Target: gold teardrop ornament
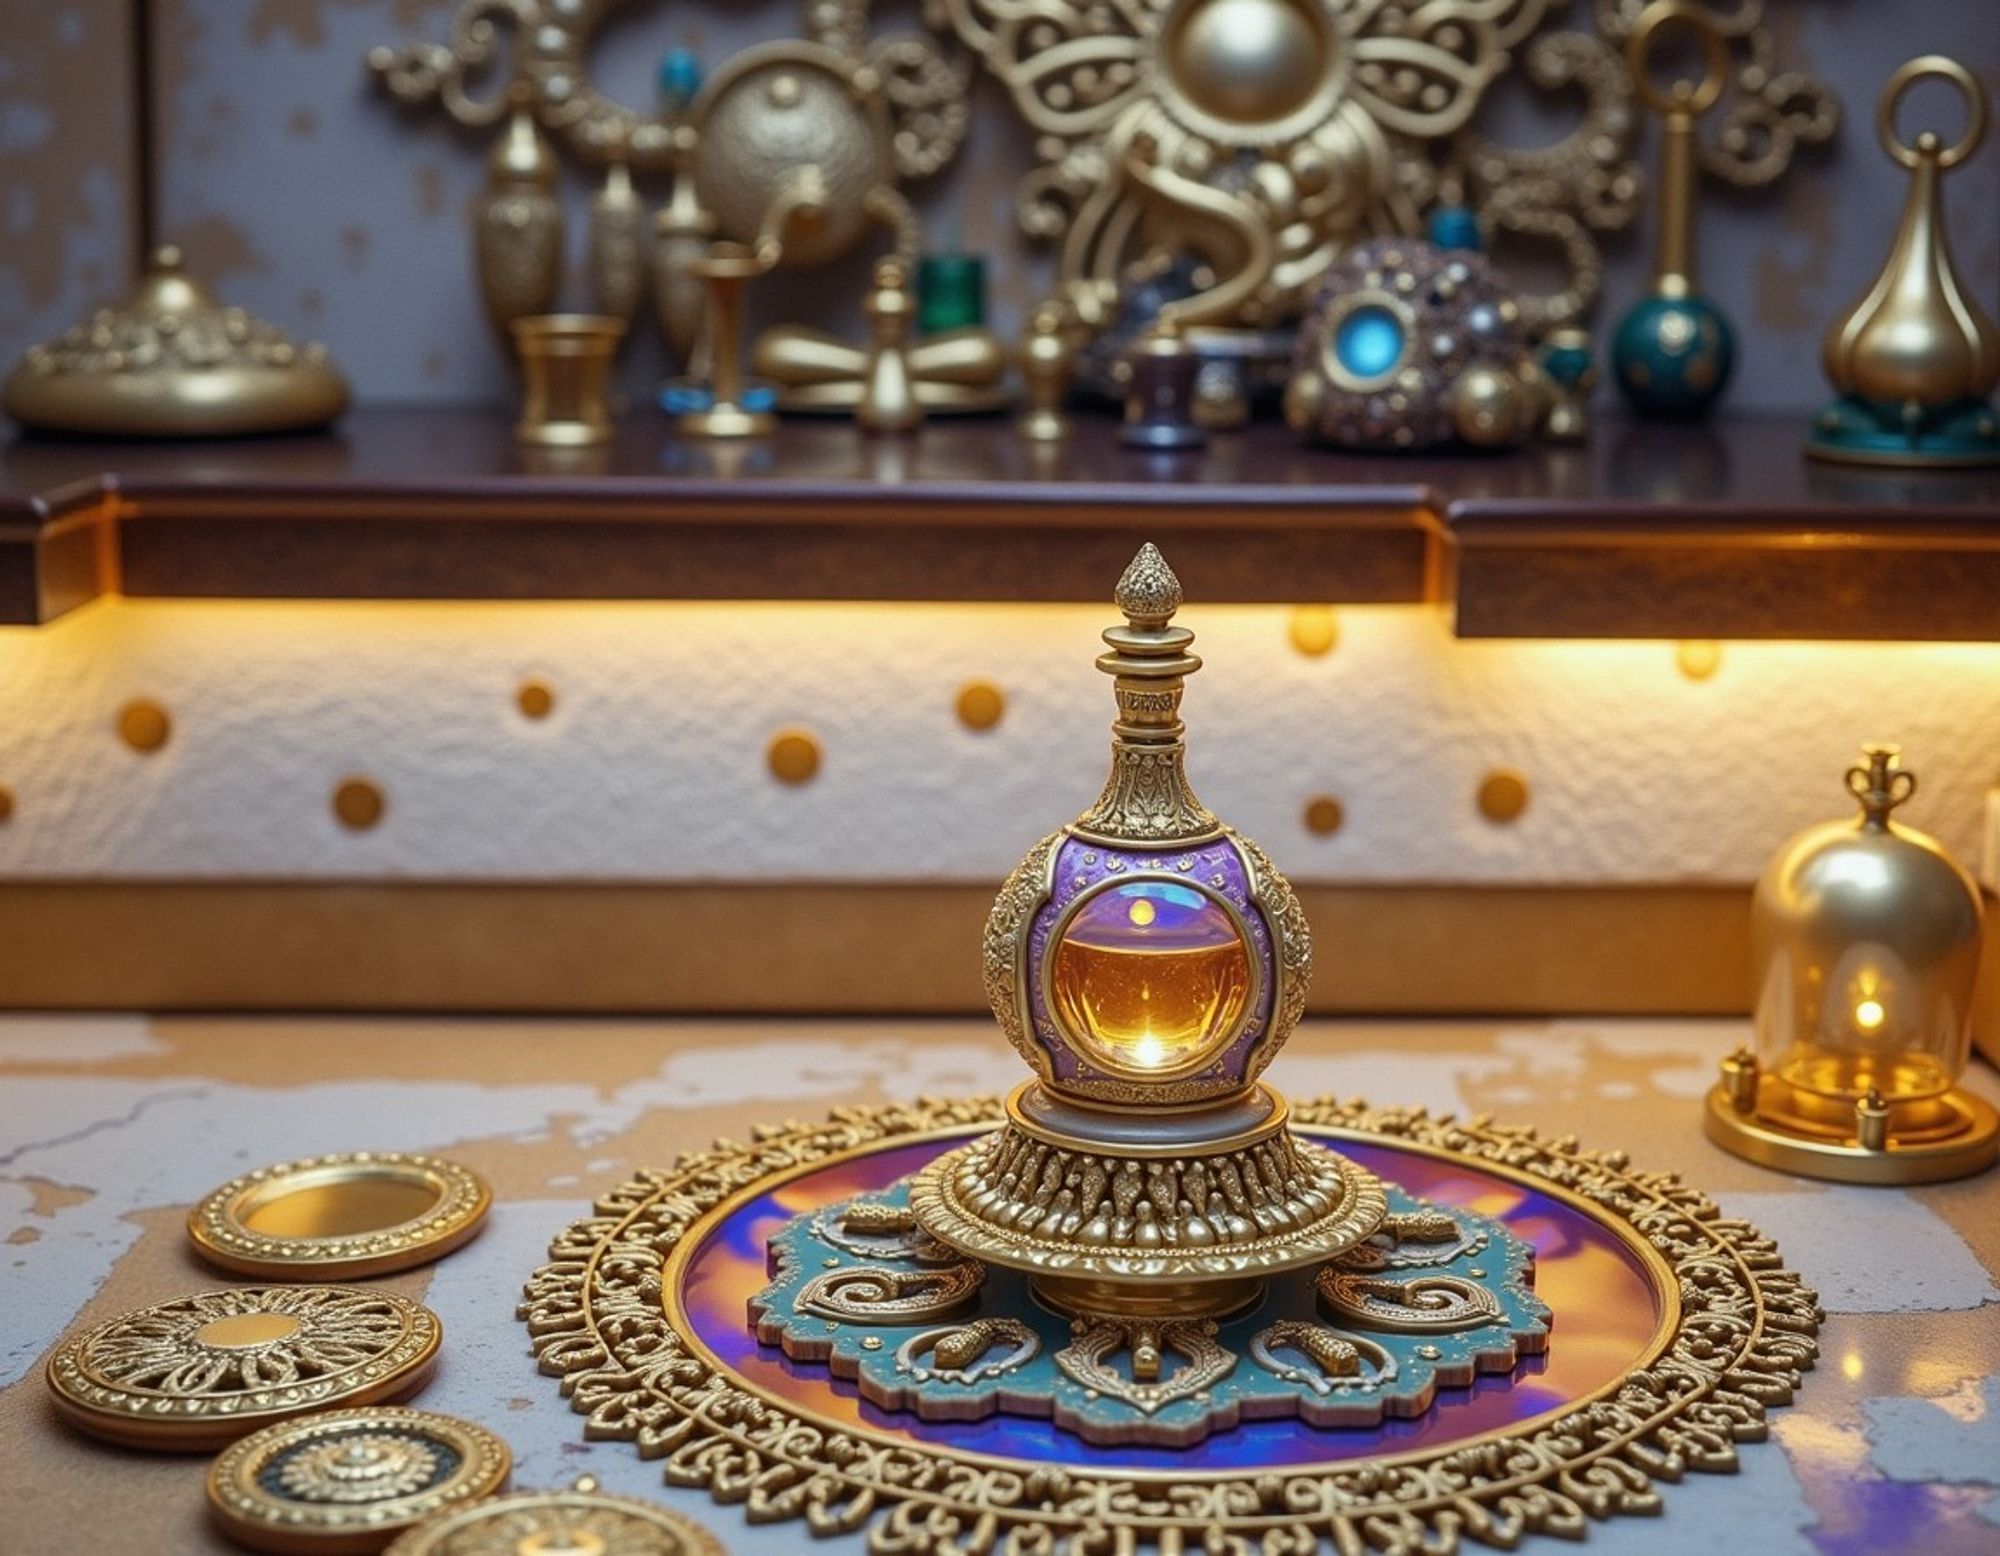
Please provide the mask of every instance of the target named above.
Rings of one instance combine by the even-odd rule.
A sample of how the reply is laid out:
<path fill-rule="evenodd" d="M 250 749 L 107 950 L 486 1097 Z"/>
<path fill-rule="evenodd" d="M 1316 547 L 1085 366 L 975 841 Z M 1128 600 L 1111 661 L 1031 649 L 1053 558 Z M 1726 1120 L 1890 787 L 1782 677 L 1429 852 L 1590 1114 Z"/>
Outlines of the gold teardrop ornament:
<path fill-rule="evenodd" d="M 388 1549 L 387 1556 L 727 1556 L 720 1540 L 689 1518 L 646 1502 L 599 1492 L 592 1477 L 582 1477 L 570 1491 L 515 1493 L 433 1518 L 403 1534 Z"/>
<path fill-rule="evenodd" d="M 390 1406 L 325 1412 L 264 1429 L 224 1450 L 208 1473 L 207 1496 L 216 1524 L 237 1543 L 286 1556 L 361 1556 L 380 1551 L 406 1529 L 423 1520 L 494 1495 L 505 1488 L 511 1467 L 511 1454 L 502 1440 L 476 1423 L 420 1410 Z"/>
<path fill-rule="evenodd" d="M 1890 77 L 1878 106 L 1877 131 L 1885 152 L 1912 175 L 1888 259 L 1870 288 L 1829 326 L 1824 343 L 1824 369 L 1840 397 L 1821 412 L 1807 446 L 1815 457 L 1857 463 L 1908 465 L 1972 465 L 2000 463 L 2000 416 L 1987 398 L 2000 380 L 2000 329 L 1961 279 L 1951 248 L 1943 198 L 1943 175 L 1973 155 L 1985 137 L 1988 115 L 1985 90 L 1974 73 L 1949 57 L 1933 55 L 1910 60 Z M 1914 85 L 1936 79 L 1955 87 L 1966 105 L 1966 127 L 1951 146 L 1935 130 L 1924 130 L 1912 143 L 1903 141 L 1894 122 L 1902 98 Z"/>
<path fill-rule="evenodd" d="M 205 1197 L 188 1215 L 188 1233 L 201 1257 L 226 1270 L 276 1280 L 352 1279 L 390 1273 L 431 1262 L 470 1240 L 481 1229 L 492 1200 L 486 1180 L 460 1164 L 434 1156 L 389 1152 L 355 1152 L 308 1158 L 264 1167 L 231 1180 Z"/>
<path fill-rule="evenodd" d="M 129 1313 L 59 1344 L 44 1369 L 58 1413 L 80 1430 L 122 1446 L 169 1451 L 213 1451 L 257 1429 L 310 1413 L 406 1397 L 429 1378 L 441 1339 L 441 1324 L 429 1309 L 392 1293 L 337 1286 L 253 1287 L 203 1292 Z"/>

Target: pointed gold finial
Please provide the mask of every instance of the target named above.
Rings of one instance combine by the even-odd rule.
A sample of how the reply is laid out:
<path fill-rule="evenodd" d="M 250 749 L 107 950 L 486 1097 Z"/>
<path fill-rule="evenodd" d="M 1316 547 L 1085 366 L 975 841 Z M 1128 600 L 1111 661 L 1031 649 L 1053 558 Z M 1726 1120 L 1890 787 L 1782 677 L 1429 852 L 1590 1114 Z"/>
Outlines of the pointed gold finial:
<path fill-rule="evenodd" d="M 1149 541 L 1143 544 L 1118 581 L 1115 593 L 1115 601 L 1133 627 L 1156 629 L 1165 626 L 1183 603 L 1182 586 L 1154 543 Z"/>
<path fill-rule="evenodd" d="M 1110 651 L 1098 657 L 1097 668 L 1114 677 L 1119 716 L 1113 725 L 1113 769 L 1096 804 L 1070 827 L 1073 834 L 1107 842 L 1193 841 L 1220 835 L 1220 824 L 1194 795 L 1184 773 L 1185 727 L 1178 715 L 1186 677 L 1200 668 L 1202 660 L 1190 651 L 1195 634 L 1170 622 L 1183 602 L 1182 586 L 1156 546 L 1144 543 L 1119 580 L 1114 597 L 1126 620 L 1101 634 Z"/>

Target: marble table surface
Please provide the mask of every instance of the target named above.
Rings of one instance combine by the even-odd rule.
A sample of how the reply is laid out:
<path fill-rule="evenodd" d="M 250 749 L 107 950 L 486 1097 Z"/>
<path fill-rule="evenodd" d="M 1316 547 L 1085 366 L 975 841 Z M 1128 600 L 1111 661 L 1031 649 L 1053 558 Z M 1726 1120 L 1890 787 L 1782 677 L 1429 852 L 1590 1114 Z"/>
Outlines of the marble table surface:
<path fill-rule="evenodd" d="M 734 1553 L 795 1552 L 810 1543 L 797 1526 L 756 1529 L 699 1493 L 672 1490 L 623 1443 L 583 1443 L 580 1422 L 532 1363 L 513 1303 L 552 1235 L 635 1170 L 763 1120 L 814 1115 L 837 1103 L 1004 1089 L 1020 1077 L 1019 1062 L 987 1022 L 913 1022 L 316 1019 L 0 1016 L 0 1549 L 25 1552 L 161 1553 L 230 1550 L 204 1522 L 202 1460 L 105 1448 L 66 1429 L 50 1410 L 38 1364 L 66 1331 L 227 1280 L 194 1261 L 181 1229 L 186 1206 L 219 1183 L 265 1161 L 363 1147 L 447 1151 L 492 1179 L 498 1203 L 485 1234 L 440 1264 L 384 1282 L 433 1306 L 446 1327 L 443 1363 L 416 1403 L 485 1421 L 513 1445 L 518 1486 L 563 1484 L 587 1469 L 610 1489 L 664 1500 L 708 1524 Z M 1495 1115 L 1629 1151 L 1637 1165 L 1673 1169 L 1776 1237 L 1787 1260 L 1819 1291 L 1826 1313 L 1820 1367 L 1733 1476 L 1694 1476 L 1667 1491 L 1665 1516 L 1600 1525 L 1589 1545 L 1614 1556 L 1716 1549 L 1837 1556 L 1968 1556 L 2000 1550 L 2000 1176 L 1906 1191 L 1833 1187 L 1766 1172 L 1723 1154 L 1701 1138 L 1697 1111 L 1717 1058 L 1746 1034 L 1740 1021 L 1574 1019 L 1548 1022 L 1339 1022 L 1305 1026 L 1271 1072 L 1284 1089 Z M 1994 1072 L 1977 1066 L 1968 1084 L 2000 1099 Z M 859 1556 L 856 1538 L 826 1543 L 827 1556 Z"/>

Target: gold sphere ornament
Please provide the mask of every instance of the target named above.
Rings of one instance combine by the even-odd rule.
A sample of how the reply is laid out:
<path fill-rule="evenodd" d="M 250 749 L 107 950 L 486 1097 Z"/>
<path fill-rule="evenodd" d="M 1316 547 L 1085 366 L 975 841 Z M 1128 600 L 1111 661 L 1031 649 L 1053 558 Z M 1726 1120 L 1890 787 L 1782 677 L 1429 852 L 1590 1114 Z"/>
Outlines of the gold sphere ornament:
<path fill-rule="evenodd" d="M 1763 1166 L 1854 1183 L 1907 1184 L 1958 1177 L 1985 1169 L 2000 1155 L 2000 1113 L 1957 1085 L 1968 1058 L 1973 995 L 1980 957 L 1982 905 L 1976 884 L 1935 839 L 1893 821 L 1890 814 L 1914 794 L 1917 782 L 1893 746 L 1870 746 L 1846 778 L 1862 815 L 1807 830 L 1777 852 L 1757 885 L 1753 910 L 1756 1048 L 1731 1054 L 1706 1104 L 1706 1130 L 1714 1142 Z"/>
<path fill-rule="evenodd" d="M 1217 819 L 1194 795 L 1184 771 L 1183 680 L 1199 668 L 1191 631 L 1173 624 L 1182 588 L 1155 546 L 1144 546 L 1118 584 L 1124 623 L 1107 629 L 1098 668 L 1113 677 L 1117 706 L 1110 777 L 1095 804 L 1034 847 L 999 892 L 983 941 L 985 989 L 1001 1027 L 1035 1074 L 1008 1097 L 1006 1127 L 936 1160 L 912 1181 L 910 1209 L 925 1232 L 974 1259 L 1026 1272 L 1043 1301 L 1077 1317 L 1183 1320 L 1236 1312 L 1256 1299 L 1266 1276 L 1326 1261 L 1373 1234 L 1387 1210 L 1382 1184 L 1338 1153 L 1294 1135 L 1285 1098 L 1258 1079 L 1301 1017 L 1311 965 L 1311 938 L 1297 897 L 1260 848 Z"/>
<path fill-rule="evenodd" d="M 1868 291 L 1830 324 L 1823 347 L 1826 373 L 1840 397 L 1822 411 L 1806 448 L 1816 458 L 1863 464 L 1961 466 L 2000 463 L 2000 414 L 1988 398 L 2000 380 L 2000 329 L 1963 282 L 1952 254 L 1943 203 L 1943 175 L 1970 157 L 1984 140 L 1988 116 L 1986 91 L 1973 73 L 1947 56 L 1924 56 L 1905 63 L 1889 78 L 1878 109 L 1877 130 L 1885 151 L 1912 176 L 1888 260 Z M 1962 137 L 1949 147 L 1935 131 L 1924 131 L 1912 145 L 1900 139 L 1895 113 L 1909 88 L 1926 79 L 1943 80 L 1959 90 L 1968 118 Z"/>

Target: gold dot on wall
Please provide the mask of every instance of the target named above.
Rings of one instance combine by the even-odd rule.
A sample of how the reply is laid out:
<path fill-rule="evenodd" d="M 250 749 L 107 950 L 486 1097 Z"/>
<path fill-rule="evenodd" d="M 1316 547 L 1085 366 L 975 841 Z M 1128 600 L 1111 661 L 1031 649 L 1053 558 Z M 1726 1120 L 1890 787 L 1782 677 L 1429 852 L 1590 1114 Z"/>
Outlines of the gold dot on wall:
<path fill-rule="evenodd" d="M 1001 721 L 1005 711 L 1005 696 L 998 687 L 987 681 L 970 681 L 960 689 L 955 704 L 957 716 L 962 724 L 969 729 L 981 731 L 991 729 Z"/>
<path fill-rule="evenodd" d="M 1344 821 L 1344 809 L 1339 800 L 1329 794 L 1313 797 L 1307 804 L 1304 813 L 1304 821 L 1308 830 L 1316 835 L 1329 836 L 1339 831 Z"/>
<path fill-rule="evenodd" d="M 1338 621 L 1333 606 L 1301 606 L 1294 609 L 1289 626 L 1289 637 L 1294 648 L 1302 655 L 1315 658 L 1329 653 L 1337 644 L 1339 635 Z"/>
<path fill-rule="evenodd" d="M 821 747 L 816 737 L 804 730 L 787 730 L 773 737 L 767 749 L 767 763 L 772 774 L 784 783 L 796 785 L 808 782 L 818 773 L 821 760 Z"/>
<path fill-rule="evenodd" d="M 539 720 L 547 717 L 552 711 L 556 700 L 553 688 L 546 682 L 537 678 L 523 680 L 517 690 L 516 701 L 520 712 L 529 719 Z"/>
<path fill-rule="evenodd" d="M 361 777 L 350 777 L 343 780 L 335 787 L 332 798 L 332 809 L 341 826 L 358 831 L 371 829 L 381 821 L 387 809 L 386 797 L 381 787 L 372 780 Z"/>
<path fill-rule="evenodd" d="M 143 698 L 126 703 L 119 711 L 117 725 L 118 736 L 132 751 L 151 752 L 163 747 L 170 735 L 172 726 L 168 713 L 157 703 Z"/>
<path fill-rule="evenodd" d="M 1683 640 L 1677 645 L 1675 658 L 1678 670 L 1686 678 L 1693 681 L 1703 681 L 1711 678 L 1719 671 L 1722 655 L 1721 644 L 1714 639 Z"/>
<path fill-rule="evenodd" d="M 1503 824 L 1515 821 L 1527 810 L 1530 800 L 1530 790 L 1527 777 L 1512 769 L 1501 768 L 1489 772 L 1481 782 L 1477 796 L 1479 812 L 1490 821 Z"/>

